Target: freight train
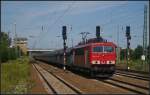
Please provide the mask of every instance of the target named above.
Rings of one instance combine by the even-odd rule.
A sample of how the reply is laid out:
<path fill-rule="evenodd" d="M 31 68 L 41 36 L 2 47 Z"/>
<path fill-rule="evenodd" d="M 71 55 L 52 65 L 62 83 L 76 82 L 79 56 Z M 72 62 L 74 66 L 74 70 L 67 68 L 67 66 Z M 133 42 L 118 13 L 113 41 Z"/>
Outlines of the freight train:
<path fill-rule="evenodd" d="M 85 42 L 80 43 L 74 47 L 66 49 L 66 64 L 65 64 L 67 68 L 71 69 L 75 69 L 79 71 L 84 71 L 89 72 L 89 73 L 93 78 L 93 76 L 97 76 L 108 77 L 113 75 L 115 71 L 116 57 L 116 48 L 117 46 L 112 42 L 108 42 L 101 37 L 97 38 L 90 39 Z M 61 50 L 57 50 L 47 53 L 39 54 L 33 57 L 37 60 L 39 60 L 51 63 L 58 64 L 56 65 L 63 66 L 64 64 L 64 53 L 63 49 L 59 49 Z"/>

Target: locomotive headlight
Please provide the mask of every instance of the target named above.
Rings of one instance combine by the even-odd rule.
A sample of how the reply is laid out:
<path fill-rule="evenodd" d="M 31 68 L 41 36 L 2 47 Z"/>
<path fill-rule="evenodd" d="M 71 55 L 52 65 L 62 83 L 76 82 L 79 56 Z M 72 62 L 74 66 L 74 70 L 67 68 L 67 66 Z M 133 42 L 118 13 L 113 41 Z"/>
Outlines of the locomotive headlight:
<path fill-rule="evenodd" d="M 92 64 L 95 64 L 95 61 L 92 61 Z"/>
<path fill-rule="evenodd" d="M 111 61 L 112 64 L 115 64 L 115 61 Z"/>
<path fill-rule="evenodd" d="M 107 61 L 107 63 L 108 65 L 110 61 Z"/>
<path fill-rule="evenodd" d="M 100 61 L 92 61 L 92 64 L 100 64 Z"/>
<path fill-rule="evenodd" d="M 97 64 L 100 64 L 100 61 L 97 61 Z"/>

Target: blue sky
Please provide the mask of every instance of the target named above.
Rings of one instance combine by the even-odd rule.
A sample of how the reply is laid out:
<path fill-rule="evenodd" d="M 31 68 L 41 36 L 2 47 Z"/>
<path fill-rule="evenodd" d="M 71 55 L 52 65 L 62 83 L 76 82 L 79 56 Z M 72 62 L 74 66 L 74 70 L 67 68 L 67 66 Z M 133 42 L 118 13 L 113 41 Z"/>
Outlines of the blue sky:
<path fill-rule="evenodd" d="M 142 45 L 142 41 L 144 18 L 144 5 L 149 3 L 147 2 L 149 1 L 60 1 L 6 1 L 2 1 L 1 4 L 1 31 L 5 31 L 6 32 L 11 31 L 10 36 L 14 38 L 14 23 L 16 23 L 16 27 L 17 35 L 21 37 L 27 37 L 28 39 L 28 47 L 31 48 L 35 47 L 36 48 L 44 48 L 42 49 L 51 48 L 55 49 L 62 48 L 63 46 L 63 42 L 62 37 L 58 37 L 56 36 L 61 36 L 62 28 L 63 24 L 67 26 L 67 30 L 68 36 L 67 44 L 69 47 L 72 46 L 72 39 L 73 41 L 73 45 L 76 45 L 80 40 L 81 42 L 81 37 L 80 32 L 90 32 L 90 33 L 87 37 L 87 38 L 91 38 L 95 37 L 96 26 L 99 25 L 101 26 L 101 34 L 104 38 L 117 44 L 117 37 L 119 34 L 119 46 L 124 47 L 126 47 L 125 26 L 130 25 L 131 27 L 131 37 L 132 35 L 131 44 L 131 48 L 135 48 L 138 45 Z M 43 32 L 42 29 L 42 25 L 43 27 Z"/>

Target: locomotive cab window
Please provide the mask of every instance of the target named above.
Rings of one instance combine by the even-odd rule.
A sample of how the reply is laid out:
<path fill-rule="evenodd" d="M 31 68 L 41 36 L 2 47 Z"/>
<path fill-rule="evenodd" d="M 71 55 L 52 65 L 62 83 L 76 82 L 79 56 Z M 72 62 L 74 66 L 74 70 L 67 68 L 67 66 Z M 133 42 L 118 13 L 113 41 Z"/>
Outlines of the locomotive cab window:
<path fill-rule="evenodd" d="M 114 50 L 115 49 L 111 46 L 104 46 L 104 52 L 113 52 Z"/>
<path fill-rule="evenodd" d="M 103 52 L 103 46 L 97 46 L 93 48 L 93 52 Z"/>

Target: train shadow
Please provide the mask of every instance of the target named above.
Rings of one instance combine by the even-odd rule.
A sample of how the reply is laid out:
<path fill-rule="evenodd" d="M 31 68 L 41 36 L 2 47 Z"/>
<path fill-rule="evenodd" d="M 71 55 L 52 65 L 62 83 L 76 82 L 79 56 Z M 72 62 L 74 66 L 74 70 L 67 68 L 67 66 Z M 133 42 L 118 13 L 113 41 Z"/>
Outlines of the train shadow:
<path fill-rule="evenodd" d="M 69 71 L 71 71 L 73 73 L 88 79 L 94 79 L 101 80 L 105 80 L 109 79 L 112 75 L 106 76 L 108 75 L 96 75 L 92 76 L 91 77 L 90 72 L 83 71 L 79 71 L 70 69 Z"/>

